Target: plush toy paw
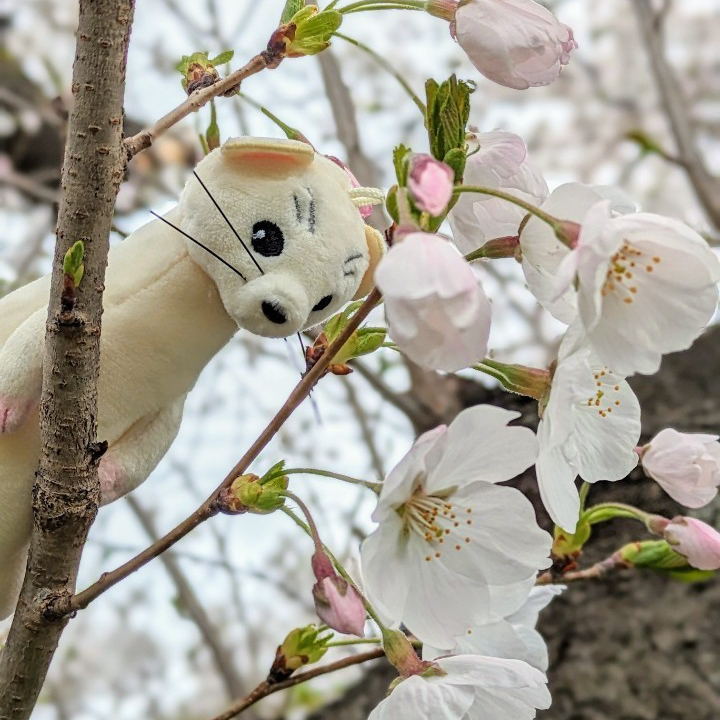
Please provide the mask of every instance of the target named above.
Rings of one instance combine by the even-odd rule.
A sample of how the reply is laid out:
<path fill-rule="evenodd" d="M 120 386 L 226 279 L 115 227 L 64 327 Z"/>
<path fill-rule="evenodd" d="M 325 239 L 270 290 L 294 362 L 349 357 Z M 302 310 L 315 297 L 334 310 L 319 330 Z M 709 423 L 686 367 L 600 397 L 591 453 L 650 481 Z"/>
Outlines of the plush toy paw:
<path fill-rule="evenodd" d="M 0 435 L 13 433 L 17 431 L 25 421 L 32 410 L 36 405 L 36 401 L 32 400 L 22 400 L 18 398 L 10 396 L 0 396 Z"/>
<path fill-rule="evenodd" d="M 101 493 L 101 505 L 105 505 L 110 503 L 125 495 L 128 490 L 127 474 L 117 460 L 110 455 L 106 455 L 101 458 L 98 471 Z"/>

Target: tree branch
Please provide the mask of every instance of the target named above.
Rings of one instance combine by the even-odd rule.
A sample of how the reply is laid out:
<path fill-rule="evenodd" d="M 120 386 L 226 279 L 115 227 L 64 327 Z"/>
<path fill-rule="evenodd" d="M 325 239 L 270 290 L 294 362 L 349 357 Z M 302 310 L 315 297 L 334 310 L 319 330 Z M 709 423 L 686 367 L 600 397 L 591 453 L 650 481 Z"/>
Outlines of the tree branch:
<path fill-rule="evenodd" d="M 269 53 L 265 51 L 253 57 L 246 65 L 210 86 L 194 91 L 185 101 L 161 118 L 151 127 L 146 128 L 135 135 L 125 140 L 125 144 L 128 160 L 141 151 L 150 147 L 155 139 L 190 114 L 197 111 L 214 98 L 236 87 L 245 79 L 271 66 L 278 60 Z"/>
<path fill-rule="evenodd" d="M 126 61 L 135 0 L 81 0 L 72 88 L 75 100 L 69 126 L 62 180 L 63 195 L 60 206 L 46 334 L 40 424 L 41 459 L 33 490 L 34 521 L 26 575 L 9 636 L 0 658 L 0 719 L 24 720 L 30 716 L 67 619 L 48 612 L 48 600 L 72 595 L 86 535 L 95 517 L 100 494 L 96 467 L 103 449 L 96 443 L 97 403 L 103 289 L 114 203 L 123 176 L 124 158 L 122 145 L 123 105 Z M 63 274 L 63 260 L 68 249 L 79 239 L 85 244 L 85 273 L 79 287 L 69 286 Z"/>
<path fill-rule="evenodd" d="M 371 651 L 350 656 L 329 664 L 301 673 L 295 674 L 286 680 L 276 683 L 262 682 L 247 696 L 229 707 L 226 711 L 211 720 L 230 720 L 264 698 L 279 691 L 290 688 L 317 677 L 383 657 L 385 651 L 381 648 L 377 648 Z"/>
<path fill-rule="evenodd" d="M 688 104 L 681 87 L 665 56 L 662 25 L 663 14 L 654 11 L 650 0 L 629 0 L 636 14 L 640 31 L 648 56 L 662 104 L 676 142 L 678 159 L 685 171 L 703 208 L 716 228 L 720 228 L 720 180 L 709 173 L 696 143 L 696 131 L 688 112 Z"/>
<path fill-rule="evenodd" d="M 231 485 L 235 478 L 243 474 L 291 415 L 308 395 L 347 340 L 365 319 L 382 297 L 377 289 L 373 289 L 336 339 L 332 342 L 318 361 L 303 377 L 278 412 L 240 460 L 211 495 L 196 511 L 158 541 L 117 569 L 102 575 L 100 579 L 85 590 L 71 598 L 62 598 L 53 608 L 54 612 L 63 615 L 82 609 L 104 592 L 157 557 L 201 524 L 218 512 L 216 501 L 221 491 Z"/>

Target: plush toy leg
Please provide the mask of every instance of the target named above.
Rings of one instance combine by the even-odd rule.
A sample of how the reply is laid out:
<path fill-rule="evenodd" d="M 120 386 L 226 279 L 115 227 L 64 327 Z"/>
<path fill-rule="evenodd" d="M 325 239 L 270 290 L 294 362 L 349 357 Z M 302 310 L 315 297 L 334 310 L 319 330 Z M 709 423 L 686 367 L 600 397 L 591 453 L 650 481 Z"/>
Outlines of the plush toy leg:
<path fill-rule="evenodd" d="M 101 488 L 101 504 L 105 505 L 125 495 L 145 481 L 169 449 L 179 430 L 186 394 L 155 414 L 141 418 L 117 441 L 110 447 L 101 460 L 99 468 L 99 476 Z"/>
<path fill-rule="evenodd" d="M 34 313 L 13 332 L 0 350 L 0 435 L 13 433 L 18 430 L 33 409 L 39 402 L 42 382 L 42 363 L 45 325 L 47 310 L 43 308 Z"/>

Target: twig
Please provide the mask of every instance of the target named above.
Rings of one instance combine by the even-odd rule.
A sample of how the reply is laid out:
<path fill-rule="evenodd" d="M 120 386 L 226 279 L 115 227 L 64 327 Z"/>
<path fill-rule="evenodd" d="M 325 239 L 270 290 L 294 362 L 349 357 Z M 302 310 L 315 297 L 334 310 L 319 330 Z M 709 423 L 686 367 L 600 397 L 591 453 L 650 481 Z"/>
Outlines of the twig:
<path fill-rule="evenodd" d="M 540 586 L 556 584 L 563 584 L 587 580 L 596 580 L 601 578 L 613 570 L 627 567 L 620 557 L 613 555 L 587 568 L 580 570 L 567 572 L 562 574 L 550 571 L 541 574 L 536 580 L 535 585 Z"/>
<path fill-rule="evenodd" d="M 363 653 L 344 658 L 335 662 L 301 673 L 295 674 L 288 679 L 277 683 L 262 682 L 253 691 L 244 698 L 229 707 L 226 711 L 211 720 L 230 720 L 261 700 L 266 697 L 277 692 L 290 688 L 317 677 L 383 657 L 385 652 L 381 647 L 377 649 Z"/>
<path fill-rule="evenodd" d="M 103 574 L 99 580 L 85 590 L 69 599 L 61 599 L 53 610 L 58 613 L 65 614 L 84 608 L 97 597 L 168 549 L 198 526 L 218 512 L 216 501 L 221 491 L 232 484 L 235 478 L 244 473 L 291 415 L 308 395 L 322 376 L 334 357 L 350 336 L 360 325 L 379 301 L 381 296 L 377 289 L 373 289 L 362 305 L 351 318 L 343 330 L 327 349 L 318 361 L 296 386 L 284 404 L 241 459 L 211 495 L 196 511 L 158 541 L 118 568 L 108 573 Z"/>
<path fill-rule="evenodd" d="M 246 65 L 210 86 L 195 91 L 181 104 L 161 118 L 151 127 L 146 128 L 135 135 L 125 140 L 125 147 L 129 159 L 141 151 L 150 147 L 156 138 L 187 116 L 201 108 L 212 99 L 228 91 L 237 86 L 245 79 L 269 67 L 274 66 L 276 59 L 266 52 L 262 52 L 252 58 Z"/>
<path fill-rule="evenodd" d="M 716 228 L 720 228 L 720 180 L 709 173 L 696 143 L 696 132 L 688 112 L 688 102 L 676 77 L 665 56 L 662 32 L 662 23 L 664 12 L 656 13 L 649 0 L 629 0 L 637 16 L 641 35 L 649 57 L 650 64 L 666 115 L 676 142 L 678 159 L 684 168 L 688 178 L 694 189 L 699 201 Z"/>

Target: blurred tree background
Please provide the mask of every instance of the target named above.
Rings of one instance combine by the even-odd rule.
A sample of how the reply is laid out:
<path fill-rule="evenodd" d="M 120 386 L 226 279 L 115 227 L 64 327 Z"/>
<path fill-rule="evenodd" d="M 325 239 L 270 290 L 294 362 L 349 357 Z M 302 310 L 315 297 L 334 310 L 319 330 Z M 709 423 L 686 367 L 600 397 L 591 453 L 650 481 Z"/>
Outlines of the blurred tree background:
<path fill-rule="evenodd" d="M 546 3 L 574 30 L 580 47 L 556 84 L 519 93 L 481 78 L 448 35 L 447 24 L 418 12 L 348 15 L 342 32 L 374 47 L 420 93 L 427 77 L 443 79 L 452 72 L 477 82 L 470 122 L 480 130 L 505 129 L 521 134 L 552 188 L 566 181 L 619 185 L 645 209 L 679 217 L 717 243 L 720 233 L 720 111 L 720 0 L 604 0 L 558 0 Z M 34 717 L 42 720 L 208 719 L 265 677 L 277 644 L 292 627 L 313 621 L 311 546 L 284 517 L 218 517 L 77 616 L 66 632 Z M 720 716 L 719 589 L 716 583 L 689 587 L 639 573 L 570 588 L 545 616 L 543 628 L 551 646 L 550 684 L 555 704 L 544 716 L 556 720 L 714 719 Z M 78 4 L 72 0 L 0 0 L 0 295 L 50 271 Z M 129 557 L 184 517 L 225 474 L 293 387 L 304 364 L 298 343 L 259 339 L 242 332 L 210 363 L 189 399 L 180 436 L 150 481 L 130 496 L 103 510 L 92 529 L 81 570 L 80 587 Z M 327 468 L 372 480 L 380 479 L 406 451 L 417 432 L 449 420 L 466 405 L 487 401 L 520 408 L 532 426 L 534 405 L 506 395 L 473 373 L 442 377 L 416 368 L 389 352 L 356 364 L 352 376 L 327 378 L 252 467 L 260 473 L 282 458 L 289 466 Z M 364 185 L 388 186 L 392 182 L 391 149 L 401 141 L 421 152 L 426 148 L 422 118 L 396 80 L 360 49 L 338 38 L 329 53 L 290 61 L 243 84 L 242 95 L 216 101 L 221 136 L 282 134 L 258 108 L 258 103 L 302 132 L 322 151 L 344 159 Z M 282 0 L 148 0 L 138 4 L 128 65 L 125 133 L 129 136 L 179 103 L 184 95 L 175 65 L 183 54 L 234 50 L 233 69 L 263 48 L 281 13 Z M 647 436 L 671 424 L 680 430 L 716 432 L 720 426 L 720 332 L 712 330 L 694 346 L 692 358 L 672 355 L 657 376 L 636 381 Z M 118 199 L 112 241 L 116 242 L 173 204 L 203 150 L 197 136 L 207 130 L 211 111 L 207 107 L 179 125 L 134 160 Z M 542 365 L 552 357 L 561 327 L 535 305 L 513 260 L 507 260 L 479 270 L 495 308 L 491 347 L 499 360 Z M 380 666 L 331 676 L 265 700 L 244 717 L 364 719 L 384 692 L 392 673 Z M 336 487 L 321 478 L 297 477 L 331 546 L 351 564 L 374 501 L 365 488 Z M 601 487 L 593 492 L 637 496 L 647 509 L 669 509 L 659 490 L 639 479 L 627 489 Z M 632 538 L 634 527 L 619 520 L 590 547 L 598 560 Z M 718 522 L 720 515 L 711 504 L 704 517 Z M 532 478 L 522 481 L 532 496 Z"/>

